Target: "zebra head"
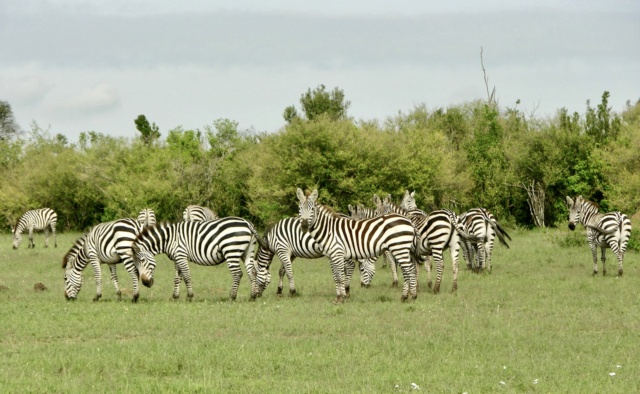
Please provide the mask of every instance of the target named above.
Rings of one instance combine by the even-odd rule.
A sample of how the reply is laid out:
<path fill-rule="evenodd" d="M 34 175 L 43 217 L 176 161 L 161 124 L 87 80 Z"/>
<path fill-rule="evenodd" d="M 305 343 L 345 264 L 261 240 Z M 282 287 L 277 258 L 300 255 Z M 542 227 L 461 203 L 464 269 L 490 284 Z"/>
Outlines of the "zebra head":
<path fill-rule="evenodd" d="M 154 282 L 153 277 L 155 269 L 156 263 L 155 259 L 155 255 L 145 248 L 140 246 L 140 244 L 134 242 L 132 246 L 132 255 L 134 263 L 137 267 L 141 280 L 144 286 L 148 287 L 152 287 Z"/>
<path fill-rule="evenodd" d="M 411 193 L 407 190 L 405 190 L 405 193 L 401 202 L 400 207 L 408 211 L 412 211 L 417 209 L 417 205 L 415 201 L 415 191 L 411 192 Z"/>
<path fill-rule="evenodd" d="M 568 226 L 571 231 L 575 230 L 577 222 L 580 222 L 581 213 L 583 206 L 583 201 L 584 203 L 583 197 L 580 195 L 576 197 L 575 201 L 568 196 L 566 198 L 567 205 L 569 210 L 569 221 Z"/>
<path fill-rule="evenodd" d="M 297 190 L 297 196 L 299 200 L 299 216 L 301 223 L 301 229 L 305 234 L 312 228 L 315 223 L 316 215 L 316 202 L 318 195 L 317 189 L 314 189 L 309 195 L 305 195 L 305 194 L 299 187 Z"/>
<path fill-rule="evenodd" d="M 18 231 L 14 228 L 13 231 L 13 235 L 14 235 L 13 239 L 13 243 L 12 246 L 14 250 L 18 248 L 21 242 L 22 237 L 20 232 Z"/>
<path fill-rule="evenodd" d="M 375 216 L 378 216 L 383 215 L 387 213 L 385 209 L 385 207 L 382 200 L 376 195 L 378 194 L 374 194 L 373 198 L 373 202 L 376 208 L 375 209 Z"/>
<path fill-rule="evenodd" d="M 70 261 L 67 266 L 70 268 L 65 269 L 64 278 L 65 285 L 65 289 L 64 293 L 66 300 L 71 300 L 75 301 L 81 288 L 82 282 L 82 273 L 72 268 L 74 263 Z"/>

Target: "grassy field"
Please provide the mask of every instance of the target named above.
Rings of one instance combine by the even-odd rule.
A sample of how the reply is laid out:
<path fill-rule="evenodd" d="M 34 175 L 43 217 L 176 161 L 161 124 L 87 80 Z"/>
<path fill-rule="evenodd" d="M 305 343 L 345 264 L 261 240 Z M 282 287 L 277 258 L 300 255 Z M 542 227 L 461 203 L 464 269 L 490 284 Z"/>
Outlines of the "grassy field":
<path fill-rule="evenodd" d="M 247 275 L 243 277 L 237 302 L 226 301 L 232 281 L 227 267 L 192 267 L 195 295 L 193 303 L 186 302 L 184 284 L 179 302 L 171 301 L 173 264 L 160 256 L 153 289 L 142 288 L 139 304 L 131 304 L 130 291 L 118 302 L 108 278 L 108 269 L 103 265 L 103 299 L 92 303 L 95 287 L 91 267 L 85 274 L 84 285 L 76 302 L 64 301 L 61 258 L 79 234 L 60 234 L 57 248 L 42 249 L 44 236 L 36 234 L 36 250 L 28 250 L 24 241 L 19 250 L 12 250 L 10 234 L 0 235 L 0 285 L 7 287 L 0 290 L 0 392 L 57 392 L 312 393 L 399 392 L 464 393 L 536 392 L 547 393 L 640 393 L 640 270 L 637 253 L 627 252 L 624 277 L 616 278 L 616 261 L 609 251 L 609 275 L 593 277 L 590 252 L 585 242 L 580 247 L 560 247 L 557 242 L 568 230 L 512 232 L 511 249 L 496 246 L 493 273 L 477 275 L 461 269 L 458 294 L 451 294 L 451 269 L 448 257 L 441 295 L 419 292 L 416 302 L 400 303 L 400 289 L 390 287 L 390 271 L 379 267 L 371 288 L 352 287 L 351 297 L 344 305 L 333 305 L 334 288 L 327 259 L 294 262 L 298 298 L 276 297 L 278 262 L 272 268 L 273 281 L 261 299 L 251 303 Z M 132 282 L 123 267 L 119 267 L 120 286 L 130 290 Z M 45 283 L 47 291 L 33 290 L 36 282 Z M 423 290 L 427 276 L 419 277 Z"/>

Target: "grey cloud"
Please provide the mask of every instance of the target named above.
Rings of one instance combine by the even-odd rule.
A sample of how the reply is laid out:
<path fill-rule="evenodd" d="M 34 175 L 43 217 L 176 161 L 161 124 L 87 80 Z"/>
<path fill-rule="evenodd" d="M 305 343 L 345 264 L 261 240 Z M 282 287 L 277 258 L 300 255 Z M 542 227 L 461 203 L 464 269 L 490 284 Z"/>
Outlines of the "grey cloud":
<path fill-rule="evenodd" d="M 115 107 L 119 101 L 118 91 L 115 87 L 107 83 L 101 83 L 69 97 L 51 99 L 47 104 L 52 110 L 63 110 L 71 112 L 99 112 L 109 110 Z"/>
<path fill-rule="evenodd" d="M 499 62 L 528 64 L 565 58 L 598 59 L 628 61 L 637 56 L 633 50 L 640 35 L 640 12 L 606 14 L 571 12 L 561 13 L 555 12 L 495 12 L 488 14 L 450 14 L 409 17 L 331 17 L 300 15 L 246 13 L 225 11 L 196 14 L 161 15 L 133 17 L 51 15 L 44 19 L 33 15 L 18 15 L 7 20 L 3 30 L 5 51 L 0 64 L 16 65 L 34 62 L 65 66 L 151 67 L 158 64 L 194 64 L 230 67 L 241 65 L 259 65 L 276 67 L 282 64 L 308 64 L 328 68 L 356 67 L 360 65 L 417 64 L 446 66 L 478 61 L 480 45 Z"/>
<path fill-rule="evenodd" d="M 17 78 L 0 77 L 0 91 L 6 97 L 10 97 L 18 101 L 29 104 L 33 104 L 41 101 L 52 88 L 51 84 L 45 81 L 45 78 L 39 75 L 30 74 Z"/>

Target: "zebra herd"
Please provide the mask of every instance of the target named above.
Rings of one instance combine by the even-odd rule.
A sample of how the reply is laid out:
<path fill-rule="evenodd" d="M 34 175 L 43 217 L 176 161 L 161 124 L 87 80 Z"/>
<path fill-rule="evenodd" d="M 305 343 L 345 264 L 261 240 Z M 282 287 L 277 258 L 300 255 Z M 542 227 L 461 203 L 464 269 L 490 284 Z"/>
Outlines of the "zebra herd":
<path fill-rule="evenodd" d="M 452 291 L 457 291 L 458 260 L 460 249 L 469 268 L 476 272 L 492 269 L 492 254 L 495 238 L 507 248 L 510 237 L 494 216 L 484 208 L 472 209 L 460 215 L 446 208 L 427 213 L 417 208 L 414 192 L 406 191 L 400 204 L 394 203 L 390 195 L 382 199 L 374 195 L 375 208 L 349 205 L 350 216 L 341 214 L 318 202 L 318 189 L 306 193 L 297 188 L 299 217 L 284 218 L 268 228 L 261 238 L 252 223 L 240 217 L 219 218 L 210 208 L 191 205 L 184 210 L 182 222 L 157 224 L 153 210 L 145 207 L 136 219 L 127 218 L 99 224 L 78 239 L 63 257 L 66 299 L 76 299 L 82 284 L 82 272 L 89 264 L 93 267 L 96 284 L 95 302 L 102 297 L 101 264 L 108 264 L 117 296 L 121 297 L 115 266 L 121 262 L 133 280 L 133 302 L 139 299 L 139 280 L 147 287 L 152 287 L 156 264 L 155 256 L 164 253 L 175 263 L 173 298 L 178 298 L 180 284 L 184 280 L 189 301 L 193 298 L 193 289 L 188 262 L 210 267 L 226 261 L 232 277 L 232 285 L 229 298 L 235 300 L 243 272 L 241 264 L 249 277 L 252 299 L 260 296 L 271 281 L 270 266 L 275 254 L 280 260 L 278 294 L 282 294 L 284 274 L 289 279 L 289 295 L 296 294 L 292 264 L 295 258 L 315 259 L 326 256 L 329 260 L 336 292 L 335 303 L 342 303 L 349 296 L 350 280 L 358 262 L 362 286 L 369 286 L 375 272 L 374 262 L 382 255 L 389 264 L 396 284 L 397 280 L 396 266 L 400 268 L 403 278 L 402 301 L 417 298 L 419 265 L 424 265 L 427 275 L 427 285 L 437 294 L 440 290 L 444 266 L 443 254 L 449 248 L 452 262 Z M 618 274 L 622 276 L 624 255 L 631 233 L 631 221 L 621 212 L 599 213 L 598 205 L 579 196 L 574 199 L 566 197 L 569 214 L 569 229 L 574 230 L 578 222 L 586 228 L 594 264 L 593 275 L 597 274 L 597 247 L 601 248 L 602 272 L 606 275 L 605 248 L 611 248 L 618 260 Z M 26 211 L 13 228 L 13 249 L 19 248 L 22 232 L 29 231 L 29 248 L 34 247 L 33 230 L 44 230 L 46 235 L 45 247 L 48 247 L 49 227 L 53 234 L 55 248 L 57 214 L 49 208 Z M 431 279 L 432 259 L 436 268 L 435 284 Z"/>

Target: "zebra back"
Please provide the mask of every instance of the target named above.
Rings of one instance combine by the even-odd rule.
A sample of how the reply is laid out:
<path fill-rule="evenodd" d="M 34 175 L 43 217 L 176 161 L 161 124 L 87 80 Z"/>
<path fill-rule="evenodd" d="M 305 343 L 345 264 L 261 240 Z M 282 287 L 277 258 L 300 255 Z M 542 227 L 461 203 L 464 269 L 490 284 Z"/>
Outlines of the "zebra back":
<path fill-rule="evenodd" d="M 209 208 L 201 206 L 195 205 L 189 205 L 183 213 L 183 217 L 184 221 L 200 221 L 215 220 L 219 219 L 218 215 L 214 211 Z"/>
<path fill-rule="evenodd" d="M 139 213 L 139 214 L 137 218 L 138 222 L 144 227 L 151 226 L 155 225 L 157 223 L 155 213 L 151 208 L 143 208 Z"/>

